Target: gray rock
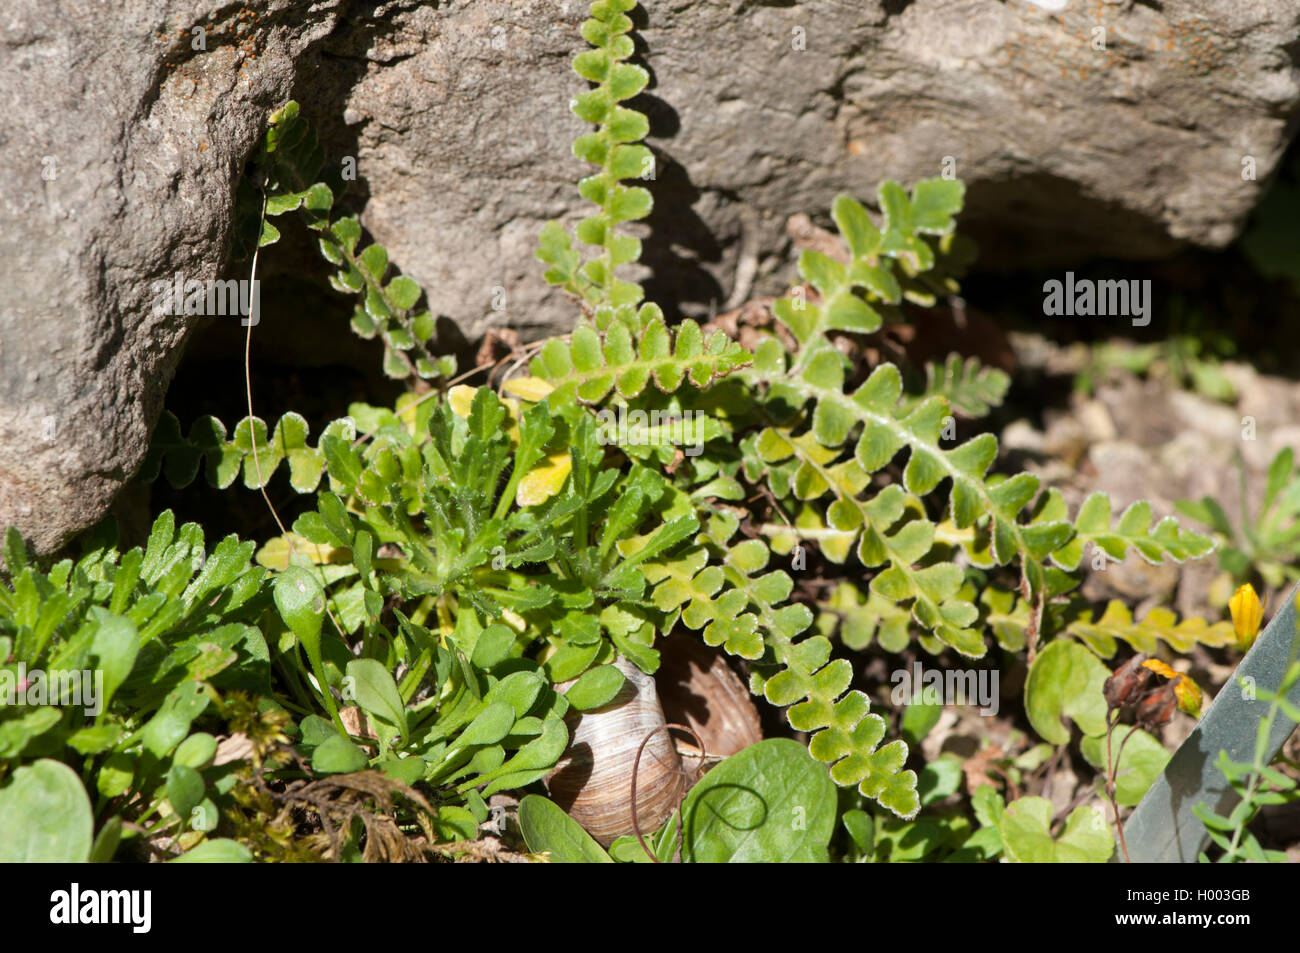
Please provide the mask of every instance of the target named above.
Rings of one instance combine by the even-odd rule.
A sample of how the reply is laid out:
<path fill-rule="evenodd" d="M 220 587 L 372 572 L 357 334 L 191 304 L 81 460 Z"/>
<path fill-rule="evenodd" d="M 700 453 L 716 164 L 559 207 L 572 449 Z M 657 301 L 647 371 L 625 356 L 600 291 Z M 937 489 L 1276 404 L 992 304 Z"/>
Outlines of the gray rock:
<path fill-rule="evenodd" d="M 15 525 L 40 553 L 48 553 L 101 517 L 140 463 L 193 318 L 154 315 L 154 280 L 217 278 L 229 250 L 235 176 L 260 135 L 269 109 L 288 98 L 302 52 L 334 28 L 337 5 L 278 0 L 259 6 L 258 20 L 228 5 L 180 0 L 140 0 L 116 5 L 50 5 L 39 0 L 18 0 L 0 16 L 0 89 L 4 90 L 5 117 L 0 136 L 0 196 L 5 218 L 0 245 L 0 527 Z M 206 26 L 199 51 L 193 25 Z"/>
<path fill-rule="evenodd" d="M 785 219 L 798 211 L 823 216 L 839 191 L 872 201 L 881 178 L 910 182 L 951 169 L 971 186 L 963 226 L 981 239 L 986 266 L 1066 263 L 1081 256 L 1160 257 L 1187 242 L 1219 248 L 1232 240 L 1259 195 L 1260 183 L 1243 178 L 1243 159 L 1264 179 L 1285 150 L 1300 91 L 1289 50 L 1300 27 L 1300 0 L 1174 0 L 1161 4 L 1069 0 L 1057 15 L 1020 0 L 885 0 L 881 3 L 653 2 L 636 18 L 654 80 L 641 106 L 652 118 L 650 143 L 660 157 L 645 257 L 656 273 L 646 288 L 654 299 L 692 315 L 742 303 L 749 291 L 740 262 L 760 263 L 761 292 L 784 291 Z M 569 142 L 585 129 L 567 110 L 568 99 L 581 87 L 566 67 L 586 2 L 481 2 L 397 14 L 394 39 L 377 52 L 346 36 L 326 42 L 330 56 L 365 64 L 349 91 L 332 90 L 312 104 L 315 115 L 342 114 L 353 135 L 335 144 L 355 148 L 370 194 L 362 220 L 410 274 L 435 290 L 434 301 L 472 334 L 496 322 L 533 334 L 568 322 L 573 311 L 541 282 L 532 255 L 534 238 L 546 218 L 582 216 L 572 182 L 588 168 L 569 154 Z M 506 290 L 506 310 L 493 313 L 489 303 L 496 287 Z"/>
<path fill-rule="evenodd" d="M 252 11 L 211 0 L 135 0 L 106 9 L 10 0 L 0 24 L 0 82 L 7 108 L 0 144 L 4 277 L 0 284 L 0 524 L 15 524 L 45 553 L 100 517 L 139 464 L 190 324 L 149 313 L 151 283 L 176 274 L 206 282 L 228 265 L 234 181 L 270 110 L 295 95 L 320 128 L 331 159 L 357 158 L 363 224 L 468 337 L 505 323 L 530 336 L 570 325 L 574 310 L 543 284 L 531 252 L 542 222 L 585 214 L 572 183 L 586 171 L 568 150 L 582 126 L 566 109 L 579 84 L 568 67 L 587 4 L 578 0 L 354 3 L 349 0 L 269 0 Z M 636 15 L 654 84 L 638 105 L 651 115 L 657 210 L 645 224 L 650 295 L 685 314 L 742 302 L 753 291 L 777 291 L 789 274 L 783 221 L 796 211 L 822 215 L 840 190 L 869 199 L 882 177 L 910 181 L 951 169 L 970 184 L 968 226 L 982 240 L 988 265 L 1063 262 L 1084 253 L 1139 257 L 1164 255 L 1184 242 L 1220 247 L 1235 235 L 1261 187 L 1242 175 L 1244 160 L 1265 180 L 1285 148 L 1300 94 L 1292 57 L 1300 0 L 1169 0 L 1162 4 L 1070 0 L 1059 14 L 1016 0 L 944 0 L 727 4 L 665 0 Z M 206 50 L 191 50 L 192 25 L 209 24 Z M 1105 50 L 1092 47 L 1095 27 L 1104 27 Z"/>

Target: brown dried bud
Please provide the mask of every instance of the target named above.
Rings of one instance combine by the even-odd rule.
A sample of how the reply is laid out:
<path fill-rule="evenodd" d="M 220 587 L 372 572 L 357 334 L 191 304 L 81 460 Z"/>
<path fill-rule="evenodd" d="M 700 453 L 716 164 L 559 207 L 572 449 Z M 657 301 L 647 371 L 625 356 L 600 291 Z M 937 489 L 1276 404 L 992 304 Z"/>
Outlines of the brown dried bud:
<path fill-rule="evenodd" d="M 1170 722 L 1178 708 L 1174 682 L 1167 682 L 1150 692 L 1137 704 L 1136 713 L 1138 723 L 1150 729 L 1155 729 Z"/>
<path fill-rule="evenodd" d="M 1104 683 L 1103 693 L 1109 708 L 1113 709 L 1123 707 L 1137 703 L 1151 675 L 1150 671 L 1142 666 L 1150 656 L 1146 653 L 1138 653 L 1118 668 Z"/>

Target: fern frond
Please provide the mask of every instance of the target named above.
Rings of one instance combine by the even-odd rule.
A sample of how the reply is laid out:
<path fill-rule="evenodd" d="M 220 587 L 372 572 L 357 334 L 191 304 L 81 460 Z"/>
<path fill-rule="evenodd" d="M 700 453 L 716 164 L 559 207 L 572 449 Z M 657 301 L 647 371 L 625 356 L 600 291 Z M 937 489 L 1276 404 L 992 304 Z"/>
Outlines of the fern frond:
<path fill-rule="evenodd" d="M 996 437 L 984 433 L 949 450 L 939 446 L 948 407 L 941 397 L 929 398 L 900 419 L 895 412 L 902 393 L 901 375 L 893 365 L 883 363 L 852 395 L 844 392 L 844 369 L 839 354 L 830 348 L 819 349 L 803 369 L 787 368 L 786 356 L 777 341 L 769 339 L 759 346 L 754 367 L 740 372 L 747 380 L 767 386 L 777 399 L 796 406 L 813 405 L 811 433 L 824 448 L 850 450 L 864 473 L 875 473 L 906 448 L 909 454 L 903 481 L 906 492 L 921 498 L 946 481 L 951 481 L 949 505 L 956 529 L 965 529 L 986 515 L 991 521 L 989 552 L 997 565 L 1007 564 L 1018 554 L 1035 564 L 1071 539 L 1071 525 L 1063 519 L 1041 520 L 1032 524 L 1021 524 L 1016 519 L 1038 494 L 1039 478 L 1024 473 L 999 483 L 985 478 L 997 454 Z M 877 543 L 878 532 L 863 535 L 858 554 L 866 566 L 879 565 L 887 555 Z M 855 444 L 848 444 L 850 434 L 861 428 Z"/>
<path fill-rule="evenodd" d="M 352 316 L 352 329 L 363 338 L 381 337 L 385 346 L 384 369 L 387 375 L 401 380 L 414 374 L 426 379 L 454 376 L 455 358 L 434 356 L 429 347 L 435 331 L 435 320 L 429 309 L 416 307 L 425 296 L 419 284 L 405 275 L 388 276 L 391 269 L 386 249 L 375 242 L 359 250 L 362 229 L 355 215 L 331 220 L 332 208 L 342 192 L 342 179 L 329 183 L 317 179 L 326 160 L 311 126 L 299 114 L 298 104 L 292 100 L 270 117 L 268 129 L 254 162 L 266 177 L 266 216 L 270 218 L 300 209 L 309 228 L 318 234 L 320 253 L 339 270 L 330 278 L 331 285 L 340 292 L 358 295 L 361 299 Z M 266 246 L 278 240 L 279 232 L 268 222 L 257 244 Z"/>
<path fill-rule="evenodd" d="M 872 712 L 864 693 L 848 689 L 854 672 L 848 660 L 831 659 L 831 642 L 821 634 L 799 638 L 813 623 L 812 613 L 801 604 L 785 605 L 794 585 L 787 572 L 777 570 L 759 575 L 768 563 L 768 549 L 759 539 L 730 544 L 739 524 L 731 514 L 716 514 L 708 521 L 703 540 L 723 553 L 720 564 L 710 564 L 708 550 L 703 544 L 668 564 L 643 565 L 643 571 L 654 586 L 653 601 L 661 611 L 680 611 L 681 620 L 690 628 L 703 629 L 704 642 L 759 663 L 759 668 L 773 670 L 769 676 L 755 675 L 750 687 L 776 706 L 787 708 L 787 719 L 794 729 L 813 733 L 808 748 L 815 757 L 830 766 L 831 777 L 841 786 L 852 786 L 901 816 L 911 817 L 919 810 L 915 772 L 903 770 L 908 750 L 904 741 L 894 741 L 880 747 L 885 731 L 885 720 Z"/>
<path fill-rule="evenodd" d="M 800 276 L 818 292 L 821 301 L 811 304 L 800 293 L 777 301 L 773 312 L 791 330 L 802 349 L 801 357 L 809 355 L 811 346 L 832 331 L 875 332 L 884 323 L 878 307 L 891 308 L 906 299 L 927 305 L 934 303 L 934 294 L 918 282 L 918 276 L 935 268 L 936 252 L 927 236 L 949 234 L 954 226 L 953 216 L 962 208 L 964 184 L 957 180 L 929 179 L 917 182 L 911 198 L 894 182 L 881 183 L 878 195 L 884 218 L 880 227 L 875 226 L 863 205 L 845 195 L 838 196 L 831 212 L 851 257 L 847 265 L 813 249 L 802 251 L 798 265 Z"/>
<path fill-rule="evenodd" d="M 141 481 L 152 482 L 161 472 L 174 488 L 189 486 L 203 465 L 206 478 L 212 486 L 223 489 L 233 484 L 243 468 L 243 484 L 251 490 L 268 485 L 282 462 L 288 461 L 290 485 L 299 493 L 312 492 L 318 486 L 325 464 L 323 449 L 325 438 L 336 437 L 351 441 L 357 436 L 351 417 L 335 420 L 326 427 L 315 448 L 308 442 L 309 428 L 305 419 L 295 412 L 286 413 L 277 423 L 268 441 L 266 421 L 256 417 L 241 419 L 228 440 L 225 425 L 215 417 L 205 416 L 195 421 L 188 436 L 182 434 L 178 419 L 170 411 L 164 411 L 152 435 L 149 452 L 139 472 Z M 254 442 L 257 448 L 256 463 L 253 454 Z"/>
<path fill-rule="evenodd" d="M 911 640 L 910 626 L 911 614 L 896 603 L 868 590 L 865 594 L 850 582 L 841 581 L 818 606 L 816 625 L 819 632 L 826 637 L 837 636 L 848 649 L 861 650 L 866 648 L 875 640 L 885 651 L 898 653 L 906 649 Z M 933 643 L 926 650 L 937 655 L 943 646 L 938 641 L 923 635 L 919 639 L 924 647 L 927 641 Z"/>
<path fill-rule="evenodd" d="M 1010 386 L 1010 376 L 998 368 L 983 366 L 977 357 L 964 358 L 954 352 L 941 364 L 927 361 L 925 386 L 920 394 L 905 396 L 898 407 L 904 416 L 926 399 L 936 396 L 943 397 L 953 409 L 971 419 L 986 417 L 992 409 L 1001 405 Z"/>
<path fill-rule="evenodd" d="M 548 223 L 540 237 L 537 257 L 549 265 L 544 277 L 593 308 L 595 326 L 604 331 L 613 320 L 628 321 L 637 315 L 633 309 L 645 297 L 641 285 L 616 278 L 617 267 L 640 259 L 641 240 L 618 232 L 617 225 L 646 217 L 653 207 L 652 196 L 644 187 L 623 185 L 624 180 L 645 177 L 653 171 L 654 156 L 640 141 L 649 133 L 647 116 L 619 104 L 641 93 L 650 79 L 644 68 L 625 62 L 634 52 L 634 43 L 628 35 L 633 25 L 626 12 L 636 7 L 636 0 L 599 0 L 590 5 L 590 18 L 582 25 L 582 35 L 593 48 L 576 56 L 572 67 L 578 75 L 596 86 L 574 98 L 571 108 L 576 116 L 599 127 L 574 141 L 573 154 L 599 167 L 599 171 L 579 182 L 579 193 L 599 209 L 577 225 L 577 239 L 600 250 L 599 256 L 582 264 L 564 228 L 557 222 Z"/>
<path fill-rule="evenodd" d="M 1131 610 L 1118 600 L 1111 600 L 1100 618 L 1094 620 L 1092 611 L 1080 611 L 1079 616 L 1064 626 L 1064 632 L 1077 638 L 1103 659 L 1113 657 L 1117 647 L 1117 640 L 1128 642 L 1135 650 L 1154 654 L 1162 640 L 1175 652 L 1186 653 L 1198 644 L 1211 648 L 1233 646 L 1236 641 L 1232 623 L 1228 621 L 1210 623 L 1198 616 L 1179 620 L 1176 613 L 1166 608 L 1153 608 L 1141 621 L 1135 621 Z"/>
<path fill-rule="evenodd" d="M 1105 493 L 1094 492 L 1082 504 L 1075 522 L 1075 536 L 1068 544 L 1053 553 L 1052 560 L 1065 569 L 1075 569 L 1083 558 L 1089 543 L 1114 560 L 1123 560 L 1129 547 L 1135 550 L 1149 563 L 1156 564 L 1168 560 L 1176 563 L 1206 555 L 1216 547 L 1213 539 L 1182 528 L 1172 516 L 1163 518 L 1151 528 L 1152 512 L 1149 502 L 1140 500 L 1130 505 L 1119 518 L 1118 523 L 1112 526 L 1111 501 Z M 1064 504 L 1062 500 L 1050 504 L 1063 511 Z"/>
<path fill-rule="evenodd" d="M 697 323 L 687 319 L 672 333 L 652 304 L 642 308 L 657 312 L 647 319 L 637 340 L 625 324 L 612 323 L 603 336 L 588 326 L 578 326 L 567 343 L 557 338 L 550 339 L 530 365 L 531 373 L 556 388 L 550 399 L 553 405 L 577 399 L 592 403 L 601 401 L 613 391 L 626 400 L 640 395 L 651 382 L 662 392 L 673 393 L 687 381 L 698 389 L 706 388 L 715 380 L 748 365 L 750 354 L 718 330 L 706 338 Z"/>
<path fill-rule="evenodd" d="M 1044 633 L 1048 639 L 1069 636 L 1079 640 L 1101 658 L 1108 659 L 1114 655 L 1119 641 L 1128 642 L 1135 650 L 1155 654 L 1161 641 L 1176 653 L 1187 653 L 1198 644 L 1209 648 L 1232 647 L 1236 642 L 1231 621 L 1209 622 L 1196 616 L 1179 619 L 1175 612 L 1164 608 L 1153 608 L 1141 621 L 1135 621 L 1132 611 L 1118 600 L 1110 601 L 1100 616 L 1082 599 L 1071 598 L 1058 604 L 1049 605 L 1043 620 Z M 1013 592 L 990 587 L 980 594 L 984 622 L 993 629 L 1002 647 L 1009 651 L 1017 651 L 1024 647 L 1032 613 L 1031 607 Z"/>
<path fill-rule="evenodd" d="M 873 566 L 888 562 L 889 566 L 872 580 L 871 592 L 894 602 L 911 601 L 911 611 L 917 623 L 944 643 L 973 658 L 985 653 L 983 636 L 969 626 L 978 618 L 975 606 L 957 596 L 964 578 L 960 568 L 947 560 L 920 567 L 934 547 L 936 526 L 925 518 L 923 507 L 895 484 L 866 500 L 858 496 L 870 483 L 870 475 L 852 458 L 833 464 L 842 451 L 824 446 L 812 433 L 795 436 L 770 428 L 758 440 L 758 451 L 767 463 L 795 457 L 800 462 L 789 483 L 791 495 L 800 500 L 813 500 L 830 491 L 835 497 L 826 513 L 824 529 L 840 534 L 838 538 L 820 540 L 822 554 L 833 561 L 843 562 L 856 535 L 859 557 L 864 565 Z M 804 510 L 796 524 L 796 534 L 803 536 L 812 515 Z M 773 539 L 773 548 L 780 552 L 781 538 Z M 783 487 L 777 482 L 773 491 L 780 494 Z"/>

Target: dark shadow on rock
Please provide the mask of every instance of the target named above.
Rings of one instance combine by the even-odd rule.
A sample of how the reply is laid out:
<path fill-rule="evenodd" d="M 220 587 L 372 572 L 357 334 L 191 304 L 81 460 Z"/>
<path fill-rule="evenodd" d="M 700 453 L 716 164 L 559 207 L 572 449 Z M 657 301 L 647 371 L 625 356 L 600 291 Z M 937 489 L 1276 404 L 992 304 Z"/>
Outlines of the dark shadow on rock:
<path fill-rule="evenodd" d="M 1168 236 L 1159 225 L 1142 216 L 1084 193 L 1076 182 L 1039 172 L 993 181 L 980 181 L 969 186 L 960 228 L 980 243 L 980 268 L 996 271 L 1012 271 L 1034 266 L 1055 267 L 1095 257 L 1111 257 L 1132 259 L 1164 257 L 1177 252 L 1182 245 Z M 1098 243 L 1098 232 L 1107 233 L 1108 240 Z"/>
<path fill-rule="evenodd" d="M 651 271 L 642 282 L 647 299 L 660 305 L 671 322 L 687 314 L 700 314 L 726 297 L 715 277 L 704 267 L 704 263 L 720 263 L 726 242 L 709 228 L 694 208 L 703 194 L 664 141 L 676 137 L 681 131 L 681 118 L 672 105 L 652 92 L 659 86 L 652 53 L 642 34 L 653 23 L 641 5 L 628 13 L 635 25 L 631 35 L 635 51 L 629 61 L 644 68 L 650 77 L 645 91 L 624 104 L 646 115 L 650 127 L 646 143 L 655 155 L 655 181 L 643 183 L 653 195 L 654 206 L 650 215 L 639 223 L 646 230 L 640 262 Z"/>
<path fill-rule="evenodd" d="M 725 244 L 708 226 L 693 208 L 703 194 L 691 180 L 685 168 L 665 153 L 656 150 L 656 180 L 649 184 L 655 203 L 651 214 L 643 221 L 649 232 L 643 242 L 642 262 L 652 273 L 643 282 L 647 298 L 659 304 L 672 321 L 685 314 L 698 314 L 714 303 L 721 303 L 727 296 L 716 278 L 703 266 L 721 261 Z"/>

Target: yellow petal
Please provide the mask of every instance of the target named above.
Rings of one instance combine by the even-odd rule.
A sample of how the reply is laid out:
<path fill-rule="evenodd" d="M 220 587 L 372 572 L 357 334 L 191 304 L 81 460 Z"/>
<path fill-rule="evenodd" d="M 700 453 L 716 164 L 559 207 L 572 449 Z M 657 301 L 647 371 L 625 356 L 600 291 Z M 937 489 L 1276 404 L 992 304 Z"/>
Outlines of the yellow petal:
<path fill-rule="evenodd" d="M 1203 701 L 1203 692 L 1193 680 L 1173 669 L 1167 664 L 1157 659 L 1148 659 L 1143 663 L 1143 667 L 1172 680 L 1176 699 L 1181 710 L 1194 717 L 1199 717 Z"/>
<path fill-rule="evenodd" d="M 407 391 L 398 397 L 394 407 L 396 414 L 409 433 L 415 435 L 418 409 L 424 398 L 420 395 Z"/>
<path fill-rule="evenodd" d="M 448 405 L 457 417 L 468 418 L 474 397 L 477 392 L 477 388 L 466 385 L 458 385 L 451 388 L 447 394 Z"/>
<path fill-rule="evenodd" d="M 510 379 L 504 383 L 503 389 L 508 393 L 534 403 L 541 401 L 554 391 L 554 386 L 539 378 L 527 377 Z"/>
<path fill-rule="evenodd" d="M 1229 607 L 1239 650 L 1244 651 L 1252 645 L 1258 633 L 1262 620 L 1262 606 L 1252 586 L 1248 583 L 1238 588 L 1229 601 Z"/>
<path fill-rule="evenodd" d="M 1142 666 L 1164 677 L 1175 680 L 1181 678 L 1181 674 L 1174 670 L 1167 663 L 1155 658 L 1144 661 Z"/>
<path fill-rule="evenodd" d="M 519 417 L 520 413 L 520 404 L 518 400 L 508 398 L 504 398 L 500 400 L 507 412 L 509 420 L 509 425 L 507 432 L 513 444 L 517 446 L 520 441 Z"/>
<path fill-rule="evenodd" d="M 522 479 L 518 485 L 516 493 L 516 503 L 520 506 L 533 506 L 548 500 L 560 491 L 571 470 L 572 464 L 570 455 L 566 452 L 550 454 Z"/>
<path fill-rule="evenodd" d="M 350 561 L 347 551 L 337 549 L 328 545 L 311 543 L 300 535 L 291 532 L 286 535 L 270 539 L 256 554 L 256 562 L 263 567 L 277 571 L 283 571 L 289 567 L 292 552 L 292 561 L 299 565 L 320 565 L 335 562 L 346 562 Z"/>

